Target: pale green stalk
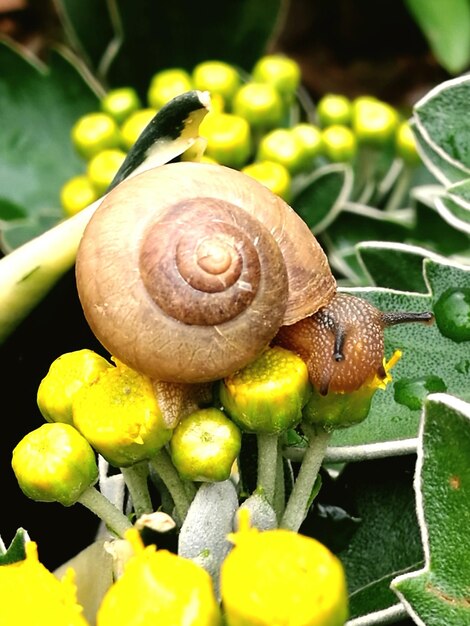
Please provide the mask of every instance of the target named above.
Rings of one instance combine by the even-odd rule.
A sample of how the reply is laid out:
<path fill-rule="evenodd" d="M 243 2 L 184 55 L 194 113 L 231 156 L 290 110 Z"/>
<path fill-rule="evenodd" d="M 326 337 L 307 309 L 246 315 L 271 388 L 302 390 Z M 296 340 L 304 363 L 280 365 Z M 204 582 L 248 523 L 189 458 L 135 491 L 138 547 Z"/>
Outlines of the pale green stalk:
<path fill-rule="evenodd" d="M 85 490 L 78 499 L 77 501 L 87 508 L 100 518 L 106 525 L 109 530 L 119 537 L 123 537 L 126 530 L 132 527 L 131 521 L 98 490 L 92 486 Z"/>
<path fill-rule="evenodd" d="M 141 515 L 153 512 L 153 507 L 148 487 L 147 479 L 148 475 L 148 463 L 145 461 L 129 467 L 122 467 L 120 469 L 129 492 L 136 517 L 139 518 Z"/>
<path fill-rule="evenodd" d="M 308 445 L 292 490 L 279 526 L 294 531 L 298 531 L 306 516 L 310 498 L 316 479 L 326 453 L 327 446 L 332 434 L 321 428 L 316 429 L 310 426 L 304 425 L 303 429 L 308 438 Z"/>
<path fill-rule="evenodd" d="M 272 505 L 275 491 L 276 474 L 278 451 L 278 435 L 275 434 L 257 433 L 258 453 L 258 464 L 257 487 L 257 491 L 263 494 L 266 498 L 268 502 Z"/>

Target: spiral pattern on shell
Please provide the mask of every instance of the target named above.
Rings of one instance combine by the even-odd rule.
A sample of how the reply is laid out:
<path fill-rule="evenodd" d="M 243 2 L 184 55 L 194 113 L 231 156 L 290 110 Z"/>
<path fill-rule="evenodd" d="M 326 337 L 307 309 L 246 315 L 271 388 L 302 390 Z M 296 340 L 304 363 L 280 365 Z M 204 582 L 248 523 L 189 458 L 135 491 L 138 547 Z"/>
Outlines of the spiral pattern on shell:
<path fill-rule="evenodd" d="M 269 344 L 282 324 L 291 324 L 313 313 L 332 299 L 337 288 L 325 255 L 306 225 L 286 203 L 259 183 L 238 171 L 217 165 L 182 162 L 162 166 L 126 180 L 108 194 L 88 224 L 79 247 L 76 265 L 77 288 L 87 321 L 97 337 L 110 353 L 128 365 L 154 379 L 175 382 L 204 382 L 217 379 L 235 371 L 255 358 Z"/>

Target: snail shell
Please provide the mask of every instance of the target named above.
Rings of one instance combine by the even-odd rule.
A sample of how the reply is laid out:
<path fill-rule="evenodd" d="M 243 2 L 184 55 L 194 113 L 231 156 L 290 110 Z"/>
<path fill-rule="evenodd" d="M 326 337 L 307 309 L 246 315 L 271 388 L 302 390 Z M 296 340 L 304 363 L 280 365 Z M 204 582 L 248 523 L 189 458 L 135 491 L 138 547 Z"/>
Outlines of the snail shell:
<path fill-rule="evenodd" d="M 180 162 L 161 166 L 124 181 L 107 195 L 87 226 L 78 250 L 76 265 L 77 288 L 86 318 L 93 332 L 108 351 L 123 362 L 153 379 L 171 382 L 205 382 L 221 378 L 251 362 L 269 343 L 282 325 L 291 324 L 310 315 L 329 302 L 336 292 L 336 284 L 323 251 L 306 225 L 290 206 L 258 182 L 238 171 L 220 165 Z"/>

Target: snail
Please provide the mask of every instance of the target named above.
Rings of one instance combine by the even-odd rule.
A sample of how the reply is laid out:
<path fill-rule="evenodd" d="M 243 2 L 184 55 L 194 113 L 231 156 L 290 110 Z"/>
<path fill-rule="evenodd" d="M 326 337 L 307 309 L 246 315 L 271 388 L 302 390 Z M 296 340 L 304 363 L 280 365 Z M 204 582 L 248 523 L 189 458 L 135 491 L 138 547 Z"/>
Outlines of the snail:
<path fill-rule="evenodd" d="M 310 229 L 290 206 L 260 183 L 237 170 L 220 165 L 180 161 L 151 169 L 119 184 L 104 199 L 87 226 L 79 246 L 76 262 L 77 289 L 87 322 L 102 345 L 119 360 L 156 381 L 180 384 L 208 383 L 231 374 L 255 359 L 270 344 L 279 343 L 298 352 L 307 362 L 312 382 L 324 393 L 345 384 L 347 389 L 357 389 L 372 370 L 383 377 L 383 328 L 395 322 L 430 319 L 429 314 L 384 314 L 363 300 L 339 292 L 326 256 Z"/>

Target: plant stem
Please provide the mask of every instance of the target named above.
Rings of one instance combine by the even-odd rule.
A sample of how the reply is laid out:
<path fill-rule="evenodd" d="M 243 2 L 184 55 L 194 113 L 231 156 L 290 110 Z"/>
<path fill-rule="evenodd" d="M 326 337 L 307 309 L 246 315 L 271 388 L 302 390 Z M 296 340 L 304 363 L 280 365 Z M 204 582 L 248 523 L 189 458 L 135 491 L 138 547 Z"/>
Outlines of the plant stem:
<path fill-rule="evenodd" d="M 312 490 L 326 452 L 327 446 L 332 434 L 321 428 L 318 429 L 304 424 L 303 429 L 308 438 L 308 445 L 303 459 L 283 516 L 280 523 L 280 527 L 296 531 L 298 531 L 306 515 Z"/>
<path fill-rule="evenodd" d="M 120 468 L 123 477 L 130 494 L 135 514 L 137 518 L 144 514 L 153 512 L 153 507 L 148 488 L 147 480 L 148 474 L 148 464 L 145 460 L 130 467 Z"/>
<path fill-rule="evenodd" d="M 384 211 L 389 212 L 402 208 L 406 208 L 402 206 L 405 201 L 411 182 L 414 169 L 408 165 L 404 165 L 403 169 L 394 185 L 393 190 L 384 208 Z"/>
<path fill-rule="evenodd" d="M 179 520 L 182 524 L 186 516 L 191 502 L 184 485 L 175 467 L 174 466 L 167 450 L 163 447 L 149 462 L 155 471 L 159 476 L 167 488 L 173 500 Z"/>
<path fill-rule="evenodd" d="M 273 508 L 276 514 L 276 517 L 279 522 L 284 512 L 285 504 L 285 488 L 284 465 L 284 461 L 280 445 L 278 445 L 276 469 L 275 486 L 273 501 Z"/>
<path fill-rule="evenodd" d="M 123 537 L 125 531 L 132 527 L 132 522 L 99 491 L 94 487 L 90 487 L 84 491 L 77 501 L 94 513 L 104 522 L 109 530 L 119 537 Z"/>
<path fill-rule="evenodd" d="M 263 494 L 272 506 L 275 489 L 278 448 L 278 435 L 275 434 L 257 433 L 258 453 L 257 491 Z"/>

